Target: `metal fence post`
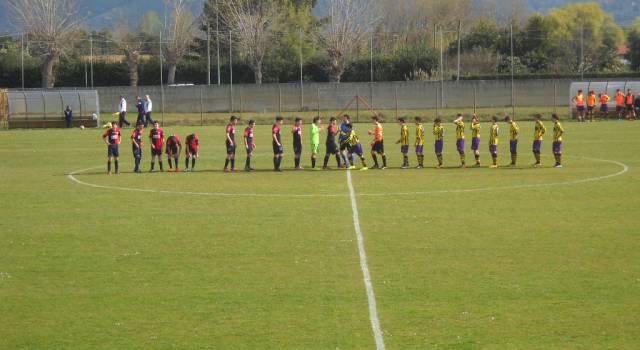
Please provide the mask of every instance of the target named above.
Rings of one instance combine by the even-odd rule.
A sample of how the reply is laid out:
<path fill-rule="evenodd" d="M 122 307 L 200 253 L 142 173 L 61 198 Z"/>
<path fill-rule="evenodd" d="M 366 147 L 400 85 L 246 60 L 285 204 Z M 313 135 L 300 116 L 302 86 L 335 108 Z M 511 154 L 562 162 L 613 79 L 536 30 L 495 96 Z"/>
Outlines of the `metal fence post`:
<path fill-rule="evenodd" d="M 28 103 L 26 95 L 26 92 L 23 90 L 22 89 L 24 99 L 25 109 L 25 123 L 28 129 L 29 126 L 28 111 Z"/>
<path fill-rule="evenodd" d="M 435 117 L 437 118 L 439 115 L 438 109 L 439 101 L 438 99 L 439 95 L 439 89 L 437 85 L 435 87 Z"/>
<path fill-rule="evenodd" d="M 200 110 L 201 122 L 201 126 L 203 126 L 203 88 L 201 85 L 200 90 Z M 209 84 L 207 85 L 210 85 L 210 81 Z"/>
<path fill-rule="evenodd" d="M 41 93 L 43 105 L 43 121 L 45 121 L 44 126 L 45 130 L 46 128 L 47 112 L 46 99 L 44 91 L 41 92 Z"/>
<path fill-rule="evenodd" d="M 300 111 L 303 111 L 304 109 L 304 90 L 302 80 L 300 83 Z"/>
<path fill-rule="evenodd" d="M 320 116 L 320 90 L 318 86 L 317 89 L 317 115 Z"/>
<path fill-rule="evenodd" d="M 63 96 L 62 98 L 62 93 L 60 90 L 59 94 L 61 103 L 61 107 L 63 111 L 65 110 L 64 101 Z M 65 127 L 66 125 L 66 119 L 65 121 Z M 64 115 L 64 112 L 63 113 Z"/>
<path fill-rule="evenodd" d="M 356 93 L 356 123 L 360 122 L 359 121 L 359 99 L 360 101 L 359 92 L 357 88 Z"/>
<path fill-rule="evenodd" d="M 473 109 L 475 115 L 477 112 L 477 87 L 474 83 L 474 88 L 473 105 Z"/>
<path fill-rule="evenodd" d="M 554 104 L 554 113 L 557 113 L 557 80 L 554 80 L 554 94 L 553 98 Z"/>
<path fill-rule="evenodd" d="M 395 116 L 397 120 L 398 118 L 398 88 L 399 87 L 395 86 L 394 96 L 395 100 Z"/>
<path fill-rule="evenodd" d="M 282 95 L 281 86 L 282 85 L 278 84 L 278 115 L 281 116 L 282 114 Z"/>
<path fill-rule="evenodd" d="M 77 94 L 78 94 L 79 104 L 80 111 L 78 112 L 80 113 L 79 116 L 82 116 L 82 99 L 80 93 L 80 91 L 78 91 Z M 96 127 L 99 127 L 97 120 L 96 122 Z"/>
<path fill-rule="evenodd" d="M 239 93 L 239 104 L 240 102 L 239 111 L 239 116 L 242 117 L 243 109 L 243 96 L 242 91 L 244 91 L 240 88 L 238 89 Z"/>

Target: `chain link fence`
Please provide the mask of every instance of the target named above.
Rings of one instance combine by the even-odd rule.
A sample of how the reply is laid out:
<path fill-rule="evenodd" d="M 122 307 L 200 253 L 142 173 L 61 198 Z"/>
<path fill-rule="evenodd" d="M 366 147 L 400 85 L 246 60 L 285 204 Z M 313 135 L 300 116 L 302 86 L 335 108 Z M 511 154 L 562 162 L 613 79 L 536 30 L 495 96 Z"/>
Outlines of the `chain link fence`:
<path fill-rule="evenodd" d="M 225 122 L 230 114 L 236 114 L 246 119 L 254 119 L 259 123 L 271 122 L 274 116 L 311 118 L 316 115 L 331 116 L 344 111 L 354 116 L 357 122 L 367 120 L 370 115 L 377 113 L 387 117 L 413 116 L 418 115 L 433 119 L 436 115 L 444 118 L 460 113 L 476 113 L 483 118 L 496 114 L 510 114 L 520 119 L 525 119 L 536 113 L 549 113 L 554 112 L 567 114 L 569 110 L 571 80 L 515 80 L 513 84 L 510 80 L 472 81 L 457 81 L 384 82 L 368 83 L 320 83 L 264 84 L 177 86 L 99 87 L 100 109 L 105 112 L 116 112 L 121 94 L 127 99 L 130 112 L 135 112 L 135 96 L 150 95 L 154 103 L 154 116 L 165 123 L 196 124 L 212 124 Z"/>

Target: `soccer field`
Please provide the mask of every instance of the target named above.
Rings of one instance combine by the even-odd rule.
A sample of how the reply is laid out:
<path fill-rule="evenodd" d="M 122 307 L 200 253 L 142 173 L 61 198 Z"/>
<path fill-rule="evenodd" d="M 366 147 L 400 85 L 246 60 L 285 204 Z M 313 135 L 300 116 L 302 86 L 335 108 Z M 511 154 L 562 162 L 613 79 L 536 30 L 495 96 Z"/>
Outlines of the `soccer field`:
<path fill-rule="evenodd" d="M 640 124 L 632 122 L 565 123 L 563 169 L 553 169 L 551 123 L 547 119 L 542 168 L 532 168 L 531 142 L 534 124 L 522 121 L 518 167 L 489 169 L 488 123 L 482 123 L 482 168 L 459 169 L 452 123 L 445 124 L 445 169 L 436 169 L 430 127 L 426 122 L 425 169 L 399 169 L 398 125 L 384 124 L 389 170 L 337 171 L 293 171 L 290 125 L 283 126 L 285 172 L 273 173 L 269 126 L 256 127 L 255 172 L 224 173 L 224 127 L 165 127 L 165 135 L 197 132 L 201 142 L 201 157 L 193 173 L 149 173 L 150 149 L 145 149 L 142 174 L 134 174 L 129 136 L 132 129 L 123 129 L 119 176 L 106 176 L 106 148 L 97 129 L 0 131 L 0 349 L 431 349 L 637 349 L 640 343 L 640 137 Z M 508 127 L 502 122 L 498 164 L 508 164 Z M 368 123 L 355 126 L 366 150 Z M 302 166 L 309 167 L 309 149 L 306 137 Z M 244 167 L 244 151 L 238 150 L 238 168 Z M 467 164 L 474 161 L 467 142 Z M 415 154 L 409 154 L 412 167 L 416 165 Z"/>

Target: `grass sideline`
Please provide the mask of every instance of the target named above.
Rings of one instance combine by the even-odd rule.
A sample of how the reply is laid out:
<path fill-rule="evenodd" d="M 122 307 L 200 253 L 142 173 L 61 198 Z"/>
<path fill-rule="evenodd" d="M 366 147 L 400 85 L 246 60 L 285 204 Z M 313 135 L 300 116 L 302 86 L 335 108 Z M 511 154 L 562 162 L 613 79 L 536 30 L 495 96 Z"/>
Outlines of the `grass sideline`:
<path fill-rule="evenodd" d="M 164 116 L 164 125 L 222 125 L 229 121 L 230 113 L 172 113 L 166 112 Z M 516 112 L 516 120 L 532 120 L 534 115 L 541 114 L 548 118 L 555 111 L 563 119 L 569 119 L 569 107 L 541 107 L 517 107 Z M 259 124 L 271 124 L 279 112 L 275 111 L 258 113 L 237 111 L 233 113 L 245 120 L 254 119 Z M 476 113 L 482 121 L 489 121 L 493 115 L 503 116 L 513 114 L 510 106 L 500 108 L 477 108 Z M 398 109 L 398 117 L 412 118 L 419 115 L 431 122 L 436 114 L 436 109 Z M 475 112 L 473 108 L 448 108 L 438 110 L 438 115 L 445 120 L 452 121 L 458 112 L 468 116 Z M 317 111 L 305 111 L 301 112 L 282 112 L 283 116 L 290 122 L 296 117 L 301 117 L 304 121 L 309 122 L 317 115 Z M 371 111 L 362 109 L 358 110 L 350 109 L 344 112 L 352 116 L 353 120 L 359 122 L 368 122 L 373 115 Z M 396 121 L 396 111 L 392 109 L 381 109 L 377 111 L 386 121 Z M 320 115 L 326 119 L 339 114 L 340 110 L 321 110 Z M 153 115 L 155 119 L 162 120 L 162 114 L 157 112 Z M 135 117 L 135 113 L 128 114 L 129 120 Z M 110 116 L 103 116 L 103 122 L 110 118 Z"/>
<path fill-rule="evenodd" d="M 0 349 L 36 348 L 146 349 L 151 348 L 280 349 L 375 349 L 369 320 L 345 171 L 292 171 L 290 123 L 284 128 L 285 173 L 272 173 L 269 126 L 257 127 L 256 173 L 224 174 L 224 129 L 220 127 L 165 127 L 166 133 L 199 133 L 202 147 L 197 173 L 133 173 L 128 128 L 121 149 L 121 175 L 105 176 L 106 151 L 98 130 L 0 130 L 2 214 L 0 234 Z M 457 169 L 453 124 L 445 125 L 445 169 L 435 169 L 431 134 L 427 134 L 426 169 L 400 170 L 399 147 L 393 144 L 399 134 L 397 124 L 385 123 L 390 169 L 352 173 L 362 228 L 384 339 L 388 349 L 473 349 L 540 348 L 635 349 L 640 342 L 639 325 L 640 241 L 637 234 L 640 185 L 640 124 L 633 122 L 565 123 L 565 169 L 551 169 L 550 134 L 543 143 L 543 169 L 530 168 L 532 123 L 523 121 L 518 168 Z M 501 122 L 500 165 L 508 162 L 507 126 Z M 69 171 L 93 168 L 75 176 L 81 181 L 114 188 L 92 188 L 69 181 Z M 482 162 L 488 164 L 487 123 L 482 128 Z M 153 190 L 231 194 L 224 196 L 157 193 Z M 630 171 L 614 177 L 582 183 L 620 172 L 623 166 L 602 159 L 628 164 Z M 355 126 L 366 146 L 368 124 Z M 149 169 L 148 148 L 143 155 L 143 169 Z M 303 165 L 309 167 L 308 148 L 305 143 Z M 143 193 L 116 188 L 148 189 Z"/>

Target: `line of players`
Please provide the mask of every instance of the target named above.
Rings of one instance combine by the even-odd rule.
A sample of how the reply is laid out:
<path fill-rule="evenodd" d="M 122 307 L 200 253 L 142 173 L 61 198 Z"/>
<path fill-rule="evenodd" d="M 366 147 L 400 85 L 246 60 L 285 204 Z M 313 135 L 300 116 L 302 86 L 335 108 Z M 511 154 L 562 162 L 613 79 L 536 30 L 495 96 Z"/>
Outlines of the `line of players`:
<path fill-rule="evenodd" d="M 182 143 L 180 139 L 177 135 L 173 134 L 165 139 L 163 130 L 159 125 L 158 121 L 153 121 L 153 127 L 149 132 L 148 136 L 151 146 L 151 154 L 152 158 L 149 172 L 154 172 L 156 160 L 158 161 L 159 171 L 163 171 L 162 152 L 164 147 L 168 159 L 169 171 L 179 171 L 179 157 L 182 151 Z M 112 175 L 112 161 L 114 164 L 114 170 L 116 174 L 119 173 L 119 146 L 121 142 L 122 133 L 117 121 L 105 124 L 107 130 L 102 134 L 103 139 L 107 146 L 108 163 L 107 164 L 107 173 Z M 143 134 L 144 124 L 142 121 L 138 121 L 131 135 L 132 147 L 132 151 L 135 161 L 134 172 L 138 173 L 142 172 L 140 165 L 143 151 Z M 199 158 L 199 137 L 195 134 L 189 134 L 185 140 L 185 171 L 192 171 L 195 167 L 197 158 Z"/>
<path fill-rule="evenodd" d="M 572 98 L 572 102 L 576 106 L 578 121 L 584 122 L 588 117 L 590 121 L 594 121 L 595 114 L 598 100 L 600 103 L 600 116 L 608 119 L 610 97 L 603 91 L 596 96 L 595 90 L 590 90 L 588 94 L 585 98 L 583 90 L 578 90 L 577 94 Z M 628 89 L 626 95 L 618 88 L 614 96 L 617 116 L 620 121 L 624 117 L 628 120 L 633 120 L 637 119 L 640 112 L 640 94 L 634 95 L 631 89 Z"/>
<path fill-rule="evenodd" d="M 325 144 L 326 150 L 322 169 L 329 169 L 328 162 L 333 154 L 338 168 L 355 169 L 355 155 L 359 158 L 362 165 L 360 170 L 368 170 L 361 143 L 349 116 L 345 114 L 339 127 L 336 118 L 330 117 Z M 179 156 L 183 147 L 178 135 L 172 134 L 165 141 L 164 132 L 155 121 L 148 135 L 150 141 L 152 158 L 150 172 L 154 171 L 156 159 L 159 164 L 159 170 L 163 171 L 162 155 L 163 145 L 168 159 L 169 171 L 179 171 Z M 373 116 L 373 129 L 366 132 L 374 137 L 371 143 L 371 154 L 374 164 L 372 169 L 387 169 L 387 159 L 384 149 L 384 135 L 381 117 Z M 108 130 L 102 135 L 108 149 L 108 158 L 107 173 L 111 174 L 111 163 L 115 161 L 115 173 L 118 173 L 119 145 L 121 141 L 121 132 L 116 122 L 107 124 Z M 232 116 L 225 129 L 226 158 L 225 159 L 224 172 L 236 171 L 235 164 L 237 144 L 235 136 L 235 129 L 239 120 L 236 116 Z M 273 167 L 274 171 L 282 171 L 281 164 L 284 152 L 281 135 L 281 129 L 284 121 L 283 117 L 277 117 L 272 127 Z M 325 130 L 321 125 L 321 118 L 316 116 L 311 126 L 311 169 L 319 170 L 316 160 L 320 152 L 320 133 Z M 553 140 L 552 150 L 554 155 L 556 168 L 562 167 L 562 139 L 564 131 L 557 115 L 553 114 Z M 303 146 L 302 118 L 295 118 L 292 130 L 295 169 L 303 169 L 300 164 Z M 443 167 L 444 127 L 441 118 L 435 118 L 432 130 L 434 137 L 434 149 L 437 160 L 437 168 Z M 194 133 L 186 137 L 185 164 L 185 171 L 193 171 L 199 154 L 199 138 Z M 415 117 L 415 151 L 418 164 L 416 168 L 424 168 L 425 132 L 421 117 Z M 250 119 L 244 131 L 244 147 L 246 151 L 245 171 L 252 171 L 251 160 L 256 147 L 254 133 L 255 121 Z M 456 148 L 460 156 L 460 167 L 466 167 L 465 142 L 465 125 L 463 116 L 459 113 L 453 123 L 456 128 Z M 541 120 L 541 116 L 537 115 L 535 119 L 534 139 L 532 149 L 535 159 L 534 167 L 541 166 L 541 148 L 546 129 Z M 400 136 L 396 144 L 400 144 L 400 150 L 403 158 L 402 169 L 409 169 L 409 128 L 404 118 L 399 118 Z M 143 124 L 138 122 L 131 136 L 135 165 L 134 172 L 141 172 L 140 166 L 143 145 L 142 136 Z M 492 160 L 491 168 L 497 168 L 499 136 L 498 118 L 494 116 L 490 127 L 489 138 L 489 150 Z M 480 122 L 474 114 L 471 118 L 471 146 L 475 159 L 474 167 L 480 167 Z M 511 162 L 509 166 L 516 166 L 518 144 L 520 129 L 512 118 L 508 116 L 504 119 L 509 126 Z M 379 155 L 383 163 L 377 160 Z"/>

